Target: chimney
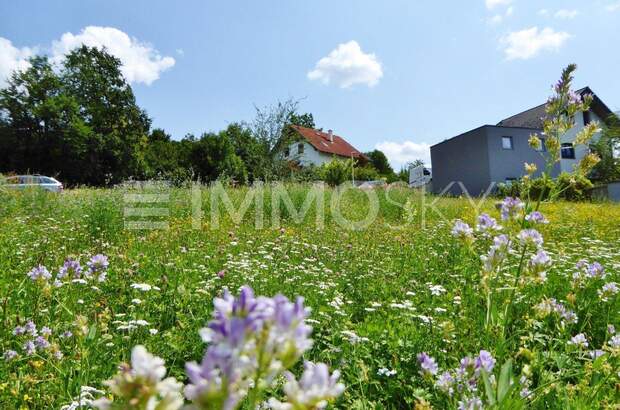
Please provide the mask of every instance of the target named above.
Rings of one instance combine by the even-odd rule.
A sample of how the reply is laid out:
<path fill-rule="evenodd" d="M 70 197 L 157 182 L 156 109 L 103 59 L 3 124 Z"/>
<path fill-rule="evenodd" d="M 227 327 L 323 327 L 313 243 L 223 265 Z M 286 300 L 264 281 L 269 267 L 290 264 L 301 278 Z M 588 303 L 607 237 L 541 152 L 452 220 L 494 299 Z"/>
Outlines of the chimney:
<path fill-rule="evenodd" d="M 329 141 L 333 143 L 333 132 L 330 128 L 328 131 L 328 135 Z"/>

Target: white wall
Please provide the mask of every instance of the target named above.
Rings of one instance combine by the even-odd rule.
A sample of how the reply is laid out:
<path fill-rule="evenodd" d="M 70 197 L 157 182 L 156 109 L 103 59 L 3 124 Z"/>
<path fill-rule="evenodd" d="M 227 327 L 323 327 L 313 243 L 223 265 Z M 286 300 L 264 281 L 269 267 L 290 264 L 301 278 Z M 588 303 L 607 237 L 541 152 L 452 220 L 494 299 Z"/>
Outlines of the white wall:
<path fill-rule="evenodd" d="M 296 142 L 292 143 L 288 146 L 289 150 L 289 157 L 284 157 L 284 152 L 282 155 L 286 160 L 297 161 L 303 166 L 307 166 L 313 164 L 319 166 L 332 160 L 333 155 L 319 151 L 312 145 L 306 141 L 301 142 Z M 304 148 L 302 154 L 298 154 L 298 144 L 303 144 Z"/>
<path fill-rule="evenodd" d="M 584 156 L 589 153 L 589 147 L 586 145 L 575 146 L 575 159 L 561 159 L 560 166 L 562 172 L 571 172 Z M 575 115 L 575 126 L 562 136 L 561 143 L 574 142 L 577 135 L 584 127 L 583 117 L 583 113 L 580 112 Z M 602 125 L 603 123 L 602 119 L 595 114 L 594 112 L 590 111 L 590 120 L 595 121 Z M 596 133 L 592 140 L 595 141 L 600 137 L 600 133 Z"/>

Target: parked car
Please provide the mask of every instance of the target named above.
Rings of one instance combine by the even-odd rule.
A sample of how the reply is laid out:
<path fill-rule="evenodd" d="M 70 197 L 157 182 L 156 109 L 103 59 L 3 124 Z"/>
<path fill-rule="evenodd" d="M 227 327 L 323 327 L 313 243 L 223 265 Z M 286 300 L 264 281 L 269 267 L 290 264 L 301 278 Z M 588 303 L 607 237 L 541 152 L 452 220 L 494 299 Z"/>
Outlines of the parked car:
<path fill-rule="evenodd" d="M 0 180 L 0 184 L 3 188 L 16 189 L 38 188 L 57 193 L 62 192 L 64 188 L 62 184 L 57 180 L 51 177 L 36 175 L 22 175 L 18 176 L 10 176 Z"/>

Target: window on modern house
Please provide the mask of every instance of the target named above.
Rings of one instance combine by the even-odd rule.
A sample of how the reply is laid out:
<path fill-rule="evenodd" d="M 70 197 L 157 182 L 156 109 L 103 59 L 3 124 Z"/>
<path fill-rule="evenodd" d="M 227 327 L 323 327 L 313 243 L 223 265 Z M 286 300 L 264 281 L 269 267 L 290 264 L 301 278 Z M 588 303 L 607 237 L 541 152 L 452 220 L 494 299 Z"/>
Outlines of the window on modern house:
<path fill-rule="evenodd" d="M 575 159 L 575 151 L 574 147 L 572 143 L 562 143 L 561 146 L 561 158 L 564 159 Z"/>
<path fill-rule="evenodd" d="M 588 111 L 584 111 L 583 114 L 583 120 L 584 126 L 587 126 L 591 121 L 590 112 Z"/>
<path fill-rule="evenodd" d="M 304 150 L 304 145 L 305 144 L 301 143 L 299 144 L 298 145 L 298 154 L 303 154 Z"/>
<path fill-rule="evenodd" d="M 285 158 L 289 157 L 290 153 L 290 152 L 289 148 L 286 148 L 284 152 L 284 156 Z"/>
<path fill-rule="evenodd" d="M 503 136 L 502 139 L 502 148 L 508 150 L 512 150 L 513 148 L 513 140 L 511 136 Z"/>

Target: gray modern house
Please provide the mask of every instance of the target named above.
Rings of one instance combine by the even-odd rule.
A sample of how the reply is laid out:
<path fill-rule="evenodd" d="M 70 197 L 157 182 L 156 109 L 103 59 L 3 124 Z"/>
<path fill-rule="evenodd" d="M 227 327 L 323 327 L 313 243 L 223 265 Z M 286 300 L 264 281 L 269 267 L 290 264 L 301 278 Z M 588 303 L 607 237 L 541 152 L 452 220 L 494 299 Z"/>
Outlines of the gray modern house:
<path fill-rule="evenodd" d="M 431 147 L 431 159 L 433 172 L 432 189 L 434 193 L 445 193 L 455 195 L 467 194 L 477 196 L 493 190 L 500 183 L 509 183 L 520 178 L 525 174 L 524 163 L 535 163 L 540 171 L 544 168 L 546 151 L 542 131 L 543 119 L 545 115 L 545 103 L 500 121 L 497 125 L 485 125 L 443 141 Z M 588 152 L 588 148 L 574 145 L 575 137 L 580 130 L 591 121 L 603 123 L 613 112 L 587 87 L 577 91 L 582 95 L 588 93 L 593 95 L 593 102 L 588 112 L 576 115 L 574 127 L 561 138 L 561 160 L 553 171 L 554 176 L 564 171 L 570 171 Z M 530 147 L 528 141 L 531 134 L 539 134 L 544 143 L 538 152 Z"/>

